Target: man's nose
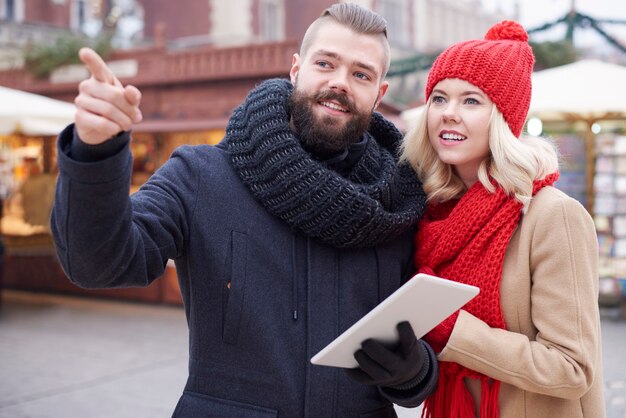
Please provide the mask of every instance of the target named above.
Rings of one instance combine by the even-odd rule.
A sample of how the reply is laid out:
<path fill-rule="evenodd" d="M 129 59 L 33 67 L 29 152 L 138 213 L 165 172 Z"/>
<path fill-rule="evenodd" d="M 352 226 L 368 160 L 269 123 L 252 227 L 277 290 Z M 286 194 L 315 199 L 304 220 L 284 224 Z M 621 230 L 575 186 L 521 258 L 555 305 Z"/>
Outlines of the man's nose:
<path fill-rule="evenodd" d="M 339 91 L 346 94 L 349 90 L 349 86 L 348 79 L 349 75 L 347 71 L 343 70 L 339 70 L 334 72 L 329 82 L 329 87 L 335 91 Z"/>

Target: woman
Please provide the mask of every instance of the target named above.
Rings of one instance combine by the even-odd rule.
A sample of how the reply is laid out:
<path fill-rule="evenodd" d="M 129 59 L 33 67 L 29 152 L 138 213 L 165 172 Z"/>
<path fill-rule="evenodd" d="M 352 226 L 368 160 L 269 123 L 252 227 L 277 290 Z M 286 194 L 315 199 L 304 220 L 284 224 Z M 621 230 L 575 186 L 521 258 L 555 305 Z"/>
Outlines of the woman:
<path fill-rule="evenodd" d="M 426 86 L 427 108 L 421 119 L 405 139 L 402 157 L 413 165 L 422 180 L 429 199 L 429 206 L 416 235 L 416 264 L 420 271 L 478 286 L 481 290 L 478 296 L 427 334 L 426 339 L 439 354 L 440 378 L 437 390 L 425 403 L 423 415 L 427 417 L 604 417 L 604 411 L 599 310 L 598 305 L 597 242 L 593 221 L 581 205 L 552 186 L 558 177 L 557 151 L 547 141 L 537 138 L 520 138 L 531 97 L 531 76 L 534 60 L 527 33 L 516 22 L 504 21 L 491 28 L 484 39 L 455 44 L 441 54 L 432 67 Z"/>

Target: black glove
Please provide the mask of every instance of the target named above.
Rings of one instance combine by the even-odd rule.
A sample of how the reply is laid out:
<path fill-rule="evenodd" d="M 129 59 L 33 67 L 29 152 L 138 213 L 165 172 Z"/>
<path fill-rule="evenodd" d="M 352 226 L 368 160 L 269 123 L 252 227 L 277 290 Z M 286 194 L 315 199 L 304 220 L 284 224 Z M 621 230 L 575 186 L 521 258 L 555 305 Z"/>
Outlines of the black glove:
<path fill-rule="evenodd" d="M 399 343 L 392 348 L 372 339 L 365 340 L 362 344 L 362 348 L 353 354 L 361 368 L 345 369 L 347 374 L 353 379 L 362 384 L 390 387 L 396 387 L 405 386 L 409 381 L 415 385 L 420 382 L 411 382 L 421 373 L 427 353 L 425 349 L 416 337 L 409 322 L 404 321 L 397 325 L 400 338 Z"/>

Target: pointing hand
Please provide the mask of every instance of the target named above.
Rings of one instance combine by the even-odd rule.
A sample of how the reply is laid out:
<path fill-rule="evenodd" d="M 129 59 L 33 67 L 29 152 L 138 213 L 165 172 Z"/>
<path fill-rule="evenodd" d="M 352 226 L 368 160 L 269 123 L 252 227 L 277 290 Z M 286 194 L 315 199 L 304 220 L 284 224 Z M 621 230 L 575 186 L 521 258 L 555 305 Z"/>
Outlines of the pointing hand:
<path fill-rule="evenodd" d="M 136 87 L 129 85 L 124 87 L 96 52 L 88 48 L 82 48 L 79 52 L 79 58 L 91 74 L 90 78 L 81 82 L 79 86 L 79 94 L 75 100 L 77 109 L 75 117 L 75 125 L 78 135 L 82 141 L 88 144 L 100 144 L 122 132 L 130 129 L 133 123 L 138 123 L 143 119 L 139 106 L 141 99 L 141 93 Z"/>

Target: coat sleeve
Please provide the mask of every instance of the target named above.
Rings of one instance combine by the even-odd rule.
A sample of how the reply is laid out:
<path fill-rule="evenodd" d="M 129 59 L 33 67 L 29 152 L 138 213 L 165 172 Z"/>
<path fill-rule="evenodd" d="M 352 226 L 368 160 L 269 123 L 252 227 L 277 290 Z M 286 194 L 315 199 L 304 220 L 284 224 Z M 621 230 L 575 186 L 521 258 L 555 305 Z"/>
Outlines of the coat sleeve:
<path fill-rule="evenodd" d="M 533 331 L 526 334 L 490 327 L 480 319 L 462 310 L 447 345 L 440 354 L 439 360 L 455 362 L 493 378 L 527 391 L 565 399 L 576 399 L 584 395 L 593 383 L 596 367 L 601 367 L 600 356 L 601 348 L 598 300 L 597 241 L 593 221 L 584 208 L 575 200 L 564 196 L 531 207 L 532 215 L 529 250 L 530 278 L 522 274 L 515 280 L 531 280 L 530 295 L 530 309 Z"/>
<path fill-rule="evenodd" d="M 114 154 L 100 160 L 91 162 L 77 161 L 71 157 L 71 142 L 74 138 L 73 124 L 59 135 L 58 148 L 59 174 L 51 220 L 52 232 L 58 257 L 65 272 L 72 282 L 84 288 L 98 288 L 146 286 L 163 274 L 168 259 L 177 257 L 183 250 L 188 218 L 193 209 L 185 198 L 195 186 L 193 173 L 187 159 L 173 156 L 139 191 L 129 196 L 132 157 L 129 148 L 130 136 L 126 132 L 126 144 Z"/>

